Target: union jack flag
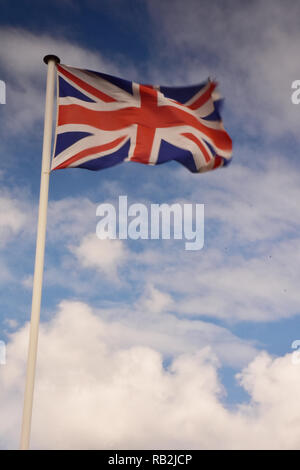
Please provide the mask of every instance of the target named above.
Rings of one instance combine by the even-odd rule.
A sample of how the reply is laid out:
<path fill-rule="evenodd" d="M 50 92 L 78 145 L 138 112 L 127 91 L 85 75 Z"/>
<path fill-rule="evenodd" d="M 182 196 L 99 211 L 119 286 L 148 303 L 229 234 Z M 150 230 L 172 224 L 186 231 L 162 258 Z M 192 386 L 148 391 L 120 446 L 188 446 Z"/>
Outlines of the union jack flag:
<path fill-rule="evenodd" d="M 106 74 L 57 64 L 58 82 L 58 109 L 54 153 L 52 161 L 52 170 L 75 167 L 98 170 L 113 166 L 124 161 L 133 161 L 153 165 L 175 160 L 182 164 L 192 172 L 203 172 L 228 164 L 232 154 L 232 141 L 224 129 L 220 114 L 220 97 L 217 92 L 215 82 L 208 80 L 202 84 L 186 87 L 170 87 L 139 84 Z"/>

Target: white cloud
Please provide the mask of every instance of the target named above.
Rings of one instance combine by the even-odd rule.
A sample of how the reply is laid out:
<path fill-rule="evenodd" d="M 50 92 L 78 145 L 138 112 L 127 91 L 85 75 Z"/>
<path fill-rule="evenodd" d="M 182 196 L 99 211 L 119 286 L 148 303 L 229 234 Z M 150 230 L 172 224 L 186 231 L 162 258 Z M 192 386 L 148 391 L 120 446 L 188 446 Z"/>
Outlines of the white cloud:
<path fill-rule="evenodd" d="M 291 104 L 291 82 L 299 78 L 299 70 L 297 61 L 299 38 L 298 18 L 299 14 L 299 3 L 290 1 L 269 1 L 237 2 L 233 0 L 225 2 L 201 2 L 190 0 L 187 8 L 181 0 L 173 0 L 171 9 L 167 1 L 147 1 L 150 14 L 156 25 L 157 38 L 160 44 L 164 40 L 164 46 L 161 50 L 161 60 L 168 63 L 168 67 L 161 67 L 160 76 L 163 74 L 170 83 L 197 83 L 209 76 L 215 76 L 220 80 L 221 90 L 228 99 L 228 107 L 234 114 L 239 123 L 240 133 L 266 131 L 270 134 L 283 136 L 286 132 L 293 133 L 295 137 L 299 137 L 299 107 Z M 177 63 L 168 59 L 174 55 L 176 49 Z M 155 79 L 160 77 L 155 71 Z"/>
<path fill-rule="evenodd" d="M 87 198 L 69 198 L 50 202 L 48 222 L 48 247 L 60 254 L 59 263 L 47 265 L 45 280 L 53 285 L 64 285 L 78 294 L 94 294 L 96 282 L 122 279 L 122 288 L 126 282 L 129 290 L 132 282 L 136 287 L 152 286 L 139 309 L 158 311 L 162 308 L 184 315 L 203 315 L 228 321 L 275 321 L 281 318 L 287 318 L 298 314 L 299 243 L 300 214 L 297 202 L 300 196 L 297 174 L 279 159 L 270 157 L 268 162 L 255 169 L 236 164 L 220 173 L 215 172 L 199 186 L 197 179 L 191 179 L 188 173 L 179 170 L 175 177 L 180 186 L 188 188 L 183 202 L 205 203 L 205 240 L 204 249 L 190 256 L 178 242 L 166 241 L 151 248 L 145 242 L 142 250 L 133 251 L 133 246 L 126 241 L 114 240 L 99 240 L 91 232 L 97 227 L 96 204 Z M 72 259 L 66 245 L 72 251 Z"/>
<path fill-rule="evenodd" d="M 49 34 L 35 34 L 24 29 L 8 27 L 0 27 L 0 42 L 3 46 L 0 52 L 0 63 L 2 72 L 5 76 L 7 91 L 7 103 L 4 110 L 5 111 L 3 125 L 5 132 L 3 138 L 16 133 L 22 133 L 29 130 L 36 130 L 36 124 L 42 126 L 43 120 L 45 96 L 46 66 L 43 62 L 43 57 L 48 54 L 54 54 L 60 57 L 62 63 L 68 64 L 77 67 L 88 68 L 118 75 L 118 68 L 108 59 L 103 58 L 99 53 L 84 48 L 58 34 L 53 35 Z M 133 73 L 132 69 L 129 64 L 123 72 Z"/>
<path fill-rule="evenodd" d="M 4 245 L 8 242 L 14 237 L 19 234 L 24 227 L 27 221 L 27 214 L 24 206 L 19 200 L 8 194 L 0 194 L 0 246 Z"/>
<path fill-rule="evenodd" d="M 74 253 L 78 260 L 84 268 L 92 268 L 97 270 L 111 278 L 117 279 L 117 273 L 118 267 L 124 263 L 128 257 L 128 254 L 123 242 L 117 239 L 114 240 L 108 239 L 101 240 L 97 238 L 96 233 L 85 235 L 78 246 L 70 246 L 70 250 Z"/>
<path fill-rule="evenodd" d="M 297 174 L 291 169 L 284 167 L 281 159 L 275 159 L 256 169 L 235 165 L 221 175 L 213 174 L 199 187 L 197 180 L 189 179 L 188 192 L 184 194 L 185 200 L 205 204 L 205 244 L 203 249 L 191 256 L 183 248 L 168 240 L 151 248 L 145 242 L 142 250 L 133 251 L 134 246 L 127 241 L 113 240 L 99 240 L 92 232 L 97 227 L 96 204 L 87 198 L 68 198 L 49 202 L 47 250 L 54 258 L 49 257 L 46 267 L 45 282 L 52 286 L 63 286 L 86 299 L 98 292 L 100 279 L 102 288 L 105 282 L 114 281 L 119 296 L 122 288 L 130 290 L 136 294 L 148 284 L 148 293 L 139 307 L 141 311 L 166 311 L 182 315 L 207 316 L 225 321 L 275 321 L 281 318 L 288 318 L 298 314 L 299 242 L 299 209 L 297 205 L 300 195 Z M 19 237 L 18 250 L 34 241 L 33 210 L 26 197 L 5 192 L 1 198 L 3 215 L 0 224 L 3 244 Z M 185 187 L 186 178 L 191 176 L 184 172 L 178 171 L 176 179 L 180 185 Z M 2 280 L 11 278 L 8 268 L 2 263 Z M 22 274 L 24 287 L 30 287 L 29 271 Z M 22 250 L 24 265 L 27 258 Z"/>
<path fill-rule="evenodd" d="M 25 190 L 15 187 L 9 188 L 6 180 L 0 191 L 0 251 L 1 255 L 0 264 L 0 281 L 4 283 L 15 281 L 12 266 L 16 258 L 20 261 L 19 252 L 25 257 L 26 247 L 24 251 L 24 239 L 27 243 L 31 238 L 34 228 L 34 215 L 33 207 L 28 198 Z"/>
<path fill-rule="evenodd" d="M 22 285 L 27 289 L 28 289 L 32 290 L 33 284 L 33 275 L 28 275 L 24 277 L 22 281 Z"/>
<path fill-rule="evenodd" d="M 96 227 L 96 205 L 89 199 L 85 197 L 66 197 L 59 200 L 49 201 L 48 218 L 48 233 L 50 242 L 56 244 L 62 240 L 62 239 L 77 242 L 92 229 Z"/>
<path fill-rule="evenodd" d="M 176 178 L 180 187 L 188 187 L 185 197 L 194 203 L 205 203 L 205 241 L 203 250 L 196 253 L 192 257 L 182 250 L 176 249 L 176 257 L 172 248 L 163 251 L 162 256 L 163 270 L 154 264 L 145 271 L 145 279 L 149 281 L 155 276 L 155 285 L 162 290 L 177 296 L 173 308 L 179 313 L 208 316 L 237 321 L 272 321 L 293 316 L 298 314 L 299 243 L 300 213 L 297 202 L 300 198 L 300 193 L 297 173 L 280 159 L 267 154 L 268 160 L 257 168 L 250 168 L 237 164 L 228 169 L 212 174 L 199 186 L 198 179 L 191 179 L 187 172 L 179 170 Z M 250 160 L 255 157 L 248 151 Z"/>
<path fill-rule="evenodd" d="M 170 311 L 173 305 L 173 299 L 168 293 L 162 292 L 150 284 L 147 287 L 145 294 L 137 305 L 137 308 L 143 311 L 150 313 L 160 313 L 167 310 Z"/>
<path fill-rule="evenodd" d="M 299 307 L 299 295 L 298 288 L 300 240 L 296 238 L 283 242 L 279 242 L 252 255 L 247 258 L 237 254 L 227 256 L 225 251 L 217 261 L 214 251 L 209 249 L 192 260 L 188 260 L 181 256 L 175 261 L 169 263 L 161 274 L 158 269 L 155 276 L 156 287 L 177 296 L 172 309 L 180 314 L 204 315 L 222 319 L 226 321 L 273 321 L 298 315 Z M 149 278 L 153 277 L 153 272 L 147 274 Z"/>
<path fill-rule="evenodd" d="M 19 321 L 14 318 L 6 318 L 4 322 L 6 326 L 7 325 L 10 329 L 16 329 L 19 325 Z"/>
<path fill-rule="evenodd" d="M 208 204 L 206 214 L 207 218 L 214 218 L 222 222 L 224 231 L 227 225 L 226 230 L 232 242 L 232 235 L 242 244 L 269 239 L 274 239 L 291 234 L 297 235 L 300 223 L 300 209 L 297 202 L 300 196 L 299 178 L 292 166 L 287 165 L 283 158 L 278 158 L 272 155 L 267 154 L 264 162 L 252 169 L 242 165 L 235 164 L 219 178 L 214 175 L 208 187 Z M 254 155 L 247 151 L 249 162 L 253 159 Z"/>
<path fill-rule="evenodd" d="M 259 355 L 239 374 L 239 381 L 252 397 L 250 401 L 231 411 L 223 403 L 225 391 L 218 377 L 219 362 L 210 347 L 182 354 L 174 358 L 168 369 L 163 368 L 162 357 L 155 349 L 140 344 L 128 347 L 120 346 L 121 334 L 115 343 L 110 340 L 116 325 L 105 322 L 86 305 L 74 302 L 63 302 L 55 318 L 42 325 L 40 332 L 38 366 L 32 432 L 32 448 L 110 449 L 159 448 L 215 449 L 246 448 L 272 448 L 276 449 L 299 448 L 300 418 L 299 396 L 300 388 L 298 367 L 292 364 L 291 355 L 279 358 L 272 358 L 265 353 Z M 7 349 L 7 365 L 1 367 L 0 408 L 1 412 L 0 435 L 7 448 L 16 447 L 19 431 L 28 329 L 27 327 L 13 334 Z"/>
<path fill-rule="evenodd" d="M 15 242 L 18 236 L 24 228 L 26 223 L 26 215 L 23 211 L 22 205 L 14 198 L 7 194 L 4 195 L 0 193 L 0 248 L 2 255 L 0 261 L 0 281 L 5 283 L 13 280 L 13 276 L 9 265 L 3 257 L 4 249 L 7 250 L 7 245 L 10 243 Z"/>

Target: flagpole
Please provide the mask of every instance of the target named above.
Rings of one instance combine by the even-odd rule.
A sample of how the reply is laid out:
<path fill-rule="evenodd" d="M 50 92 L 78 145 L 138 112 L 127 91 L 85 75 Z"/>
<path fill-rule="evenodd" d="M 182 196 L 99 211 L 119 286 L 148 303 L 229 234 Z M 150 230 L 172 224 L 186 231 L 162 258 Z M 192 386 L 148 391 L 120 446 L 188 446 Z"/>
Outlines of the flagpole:
<path fill-rule="evenodd" d="M 44 263 L 47 214 L 51 153 L 52 124 L 54 96 L 55 78 L 55 67 L 56 63 L 60 63 L 60 59 L 54 55 L 46 55 L 43 60 L 48 66 L 47 75 L 46 98 L 45 105 L 44 130 L 42 160 L 39 207 L 36 246 L 32 299 L 31 317 L 26 379 L 20 447 L 21 450 L 29 450 L 34 387 L 37 352 L 40 312 Z"/>

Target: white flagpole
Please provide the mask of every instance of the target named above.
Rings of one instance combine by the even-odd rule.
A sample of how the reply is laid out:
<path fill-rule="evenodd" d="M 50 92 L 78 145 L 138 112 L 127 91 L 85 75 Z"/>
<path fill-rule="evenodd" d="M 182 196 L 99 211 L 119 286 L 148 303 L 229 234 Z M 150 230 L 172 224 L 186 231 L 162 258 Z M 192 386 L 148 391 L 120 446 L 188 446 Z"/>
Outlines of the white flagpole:
<path fill-rule="evenodd" d="M 48 196 L 51 156 L 52 123 L 55 80 L 55 64 L 61 62 L 59 58 L 53 55 L 48 55 L 44 57 L 44 62 L 48 65 L 46 94 L 42 162 L 38 222 L 37 233 L 35 263 L 33 285 L 31 314 L 30 333 L 28 353 L 26 381 L 24 399 L 23 415 L 21 435 L 20 450 L 29 450 L 34 387 L 39 326 L 42 286 L 44 266 L 44 260 L 47 214 Z"/>

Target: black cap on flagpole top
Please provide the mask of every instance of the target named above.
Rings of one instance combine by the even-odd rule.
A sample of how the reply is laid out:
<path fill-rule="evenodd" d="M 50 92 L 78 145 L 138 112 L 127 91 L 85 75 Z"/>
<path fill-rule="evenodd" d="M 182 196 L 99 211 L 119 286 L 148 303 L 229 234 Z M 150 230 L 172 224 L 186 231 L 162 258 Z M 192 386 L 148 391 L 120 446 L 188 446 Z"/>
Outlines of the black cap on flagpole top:
<path fill-rule="evenodd" d="M 51 55 L 46 55 L 43 59 L 44 63 L 47 64 L 48 64 L 49 60 L 54 60 L 56 64 L 57 63 L 60 63 L 60 58 L 55 55 L 49 54 Z"/>

